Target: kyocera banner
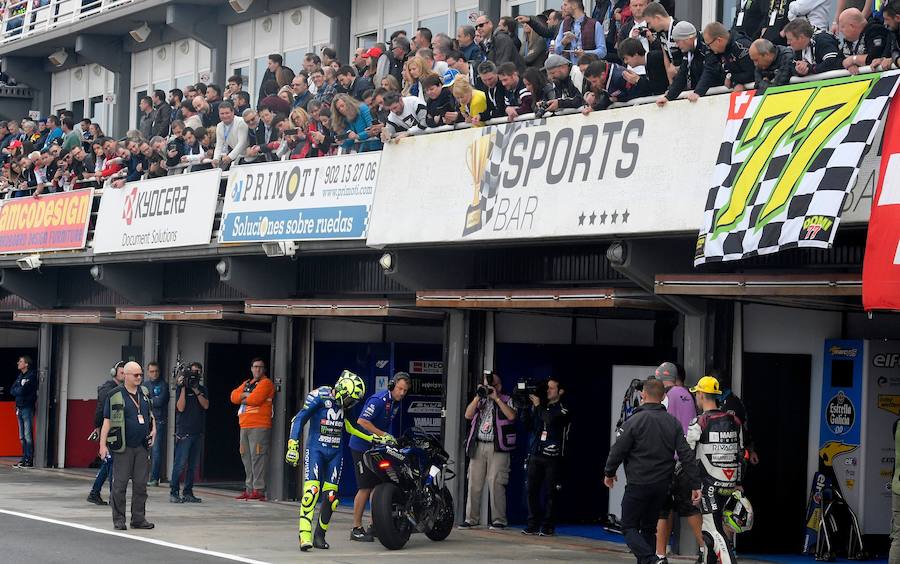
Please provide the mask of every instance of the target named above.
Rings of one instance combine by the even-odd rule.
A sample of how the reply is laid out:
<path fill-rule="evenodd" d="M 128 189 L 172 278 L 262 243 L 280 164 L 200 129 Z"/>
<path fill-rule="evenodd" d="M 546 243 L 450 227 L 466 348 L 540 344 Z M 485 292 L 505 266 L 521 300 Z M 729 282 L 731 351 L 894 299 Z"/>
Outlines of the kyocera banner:
<path fill-rule="evenodd" d="M 688 232 L 701 224 L 702 212 L 697 206 L 707 198 L 703 186 L 715 165 L 729 108 L 729 96 L 710 96 L 695 103 L 677 102 L 661 109 L 651 105 L 580 114 L 412 137 L 384 149 L 372 220 L 367 241 L 372 246 L 421 243 L 616 235 L 633 233 Z"/>
<path fill-rule="evenodd" d="M 6 200 L 0 204 L 0 253 L 18 253 L 82 249 L 85 245 L 93 194 L 92 188 L 74 191 L 42 195 L 37 198 L 25 197 Z"/>
<path fill-rule="evenodd" d="M 224 243 L 277 241 L 282 240 L 292 241 L 326 239 L 365 239 L 369 215 L 379 167 L 380 153 L 364 153 L 333 157 L 284 161 L 234 167 L 229 174 L 219 240 Z"/>
<path fill-rule="evenodd" d="M 122 189 L 108 188 L 103 190 L 93 241 L 94 253 L 107 253 L 169 248 L 209 244 L 219 191 L 220 171 L 219 169 L 128 183 Z"/>

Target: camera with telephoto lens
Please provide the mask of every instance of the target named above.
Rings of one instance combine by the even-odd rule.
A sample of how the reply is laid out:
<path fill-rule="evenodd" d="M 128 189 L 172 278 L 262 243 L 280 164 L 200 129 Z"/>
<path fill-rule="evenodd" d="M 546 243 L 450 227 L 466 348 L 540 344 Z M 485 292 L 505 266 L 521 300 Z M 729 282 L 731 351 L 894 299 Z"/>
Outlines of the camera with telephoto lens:
<path fill-rule="evenodd" d="M 492 385 L 493 381 L 494 372 L 491 370 L 484 370 L 482 383 L 478 385 L 476 389 L 476 393 L 480 399 L 486 399 L 494 389 Z"/>
<path fill-rule="evenodd" d="M 544 116 L 548 110 L 549 102 L 547 101 L 541 101 L 536 103 L 535 107 L 534 112 L 535 117 L 539 119 L 544 117 Z"/>
<path fill-rule="evenodd" d="M 651 30 L 647 27 L 641 27 L 639 30 L 639 35 L 645 38 L 645 39 L 652 40 L 653 38 L 653 31 Z"/>

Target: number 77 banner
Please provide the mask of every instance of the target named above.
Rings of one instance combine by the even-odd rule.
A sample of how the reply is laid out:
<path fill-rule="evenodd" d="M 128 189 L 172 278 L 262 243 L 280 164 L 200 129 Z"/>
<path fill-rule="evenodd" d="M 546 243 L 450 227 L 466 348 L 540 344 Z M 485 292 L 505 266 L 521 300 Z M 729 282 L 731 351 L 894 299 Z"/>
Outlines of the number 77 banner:
<path fill-rule="evenodd" d="M 863 307 L 868 311 L 877 309 L 900 310 L 900 98 L 895 97 L 891 102 L 884 132 L 879 179 L 869 223 L 863 270 Z"/>
<path fill-rule="evenodd" d="M 724 137 L 714 171 L 696 249 L 695 265 L 741 259 L 797 247 L 830 247 L 839 223 L 843 200 L 855 182 L 862 159 L 869 149 L 888 103 L 896 90 L 899 72 L 869 74 L 772 88 L 757 96 L 754 91 L 733 92 Z"/>

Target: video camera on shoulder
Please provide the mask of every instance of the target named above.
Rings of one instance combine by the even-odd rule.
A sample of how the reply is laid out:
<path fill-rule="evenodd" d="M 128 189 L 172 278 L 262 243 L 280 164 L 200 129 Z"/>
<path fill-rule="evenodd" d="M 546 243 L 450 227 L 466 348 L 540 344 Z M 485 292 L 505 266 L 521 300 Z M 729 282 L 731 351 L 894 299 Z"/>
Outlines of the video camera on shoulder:
<path fill-rule="evenodd" d="M 200 385 L 201 376 L 202 375 L 193 371 L 190 364 L 185 364 L 180 356 L 176 359 L 176 365 L 173 371 L 177 381 L 179 377 L 183 378 L 183 385 L 189 389 L 194 389 Z"/>
<path fill-rule="evenodd" d="M 546 403 L 547 389 L 547 380 L 542 380 L 538 381 L 530 378 L 520 378 L 517 382 L 511 397 L 516 408 L 520 409 L 532 406 L 530 396 L 535 396 L 539 398 L 542 404 Z"/>

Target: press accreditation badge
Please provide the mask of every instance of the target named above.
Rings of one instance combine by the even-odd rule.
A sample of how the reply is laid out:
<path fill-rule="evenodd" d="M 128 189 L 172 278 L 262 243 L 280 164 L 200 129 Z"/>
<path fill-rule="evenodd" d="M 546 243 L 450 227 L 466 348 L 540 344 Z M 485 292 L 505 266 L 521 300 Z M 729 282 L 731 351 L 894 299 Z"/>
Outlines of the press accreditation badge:
<path fill-rule="evenodd" d="M 738 13 L 736 21 L 735 27 L 739 27 L 742 26 L 744 17 L 744 12 L 742 11 Z"/>
<path fill-rule="evenodd" d="M 142 414 L 138 414 L 137 416 L 137 420 L 140 425 L 144 425 L 145 423 L 144 417 Z"/>
<path fill-rule="evenodd" d="M 769 25 L 772 26 L 774 25 L 777 17 L 777 11 L 773 11 L 770 15 L 769 21 Z"/>
<path fill-rule="evenodd" d="M 548 433 L 546 430 L 541 433 L 541 437 L 540 438 L 541 442 L 546 442 L 548 437 Z"/>

